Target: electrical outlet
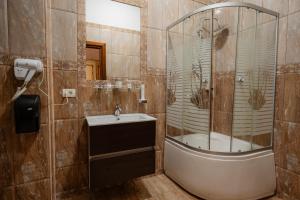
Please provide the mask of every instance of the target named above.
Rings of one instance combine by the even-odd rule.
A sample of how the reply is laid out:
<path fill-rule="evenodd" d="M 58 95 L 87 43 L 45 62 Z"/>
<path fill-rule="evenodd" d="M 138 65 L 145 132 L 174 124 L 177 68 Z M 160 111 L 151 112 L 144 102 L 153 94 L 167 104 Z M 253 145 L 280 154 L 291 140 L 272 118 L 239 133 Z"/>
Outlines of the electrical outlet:
<path fill-rule="evenodd" d="M 63 89 L 62 92 L 62 96 L 65 97 L 71 98 L 74 97 L 72 98 L 76 97 L 76 89 Z"/>

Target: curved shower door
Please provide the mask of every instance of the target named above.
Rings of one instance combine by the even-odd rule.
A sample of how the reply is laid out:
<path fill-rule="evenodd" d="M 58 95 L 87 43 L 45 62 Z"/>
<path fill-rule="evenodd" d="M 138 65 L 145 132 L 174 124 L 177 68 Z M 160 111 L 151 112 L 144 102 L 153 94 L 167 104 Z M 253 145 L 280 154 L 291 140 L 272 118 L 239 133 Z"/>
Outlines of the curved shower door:
<path fill-rule="evenodd" d="M 210 32 L 212 25 L 212 10 L 199 13 L 195 15 L 191 16 L 169 30 L 167 34 L 167 73 L 168 77 L 167 84 L 167 135 L 174 139 L 197 149 L 209 150 L 210 124 L 210 111 L 211 103 L 210 99 L 211 93 L 211 48 L 212 38 Z"/>
<path fill-rule="evenodd" d="M 212 68 L 212 92 L 213 96 L 212 99 L 212 115 L 211 120 L 212 126 L 211 131 L 210 150 L 216 152 L 230 152 L 233 111 L 233 103 L 235 87 L 235 69 L 237 37 L 237 26 L 239 19 L 238 13 L 239 7 L 224 7 L 214 9 L 213 13 L 214 15 L 213 28 L 214 32 L 213 39 Z"/>
<path fill-rule="evenodd" d="M 238 31 L 235 87 L 234 98 L 234 107 L 232 129 L 232 139 L 231 152 L 238 152 L 250 151 L 265 148 L 272 146 L 274 108 L 275 88 L 276 64 L 276 56 L 277 52 L 276 48 L 277 40 L 277 18 L 268 14 L 257 11 L 253 9 L 243 8 L 239 8 L 240 20 Z"/>
<path fill-rule="evenodd" d="M 233 3 L 221 3 L 214 6 L 208 6 L 204 9 L 198 9 L 169 27 L 167 33 L 167 136 L 172 139 L 196 149 L 207 150 L 218 153 L 245 152 L 272 147 L 275 86 L 278 25 L 278 13 L 249 4 Z"/>

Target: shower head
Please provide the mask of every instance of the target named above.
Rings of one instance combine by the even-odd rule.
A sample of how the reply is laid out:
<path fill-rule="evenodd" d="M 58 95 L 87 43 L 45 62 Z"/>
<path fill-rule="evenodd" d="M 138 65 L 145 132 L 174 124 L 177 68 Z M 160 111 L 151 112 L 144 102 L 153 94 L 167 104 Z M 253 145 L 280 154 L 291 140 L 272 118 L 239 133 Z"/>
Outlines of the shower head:
<path fill-rule="evenodd" d="M 214 18 L 212 19 L 216 21 L 217 26 L 214 30 L 213 28 L 213 35 L 215 42 L 215 46 L 217 50 L 222 49 L 224 45 L 227 40 L 227 39 L 229 35 L 229 28 L 223 25 L 220 25 L 218 18 Z M 211 32 L 209 29 L 204 26 L 203 22 L 206 21 L 211 20 L 208 18 L 204 18 L 202 22 L 201 27 L 197 32 L 197 33 L 199 37 L 203 37 L 203 34 L 201 33 L 205 33 L 210 34 Z"/>
<path fill-rule="evenodd" d="M 217 50 L 222 49 L 220 48 L 224 48 L 223 47 L 226 42 L 229 35 L 229 29 L 225 27 L 221 29 L 216 33 L 214 34 L 215 42 L 215 46 Z"/>

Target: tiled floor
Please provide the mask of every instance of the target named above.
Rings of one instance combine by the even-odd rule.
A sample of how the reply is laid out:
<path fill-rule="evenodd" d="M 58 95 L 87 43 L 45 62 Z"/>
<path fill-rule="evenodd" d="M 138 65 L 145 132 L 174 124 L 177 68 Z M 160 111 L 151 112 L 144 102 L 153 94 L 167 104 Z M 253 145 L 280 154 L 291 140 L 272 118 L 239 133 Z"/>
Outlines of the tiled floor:
<path fill-rule="evenodd" d="M 86 200 L 90 199 L 95 200 L 200 200 L 200 199 L 188 193 L 164 175 L 162 174 L 160 175 L 150 176 L 138 179 L 122 186 L 117 187 L 113 188 L 100 192 L 96 195 L 92 197 L 86 193 L 74 194 L 66 196 L 63 196 L 57 199 L 70 200 Z M 272 197 L 264 200 L 281 200 L 276 197 Z"/>

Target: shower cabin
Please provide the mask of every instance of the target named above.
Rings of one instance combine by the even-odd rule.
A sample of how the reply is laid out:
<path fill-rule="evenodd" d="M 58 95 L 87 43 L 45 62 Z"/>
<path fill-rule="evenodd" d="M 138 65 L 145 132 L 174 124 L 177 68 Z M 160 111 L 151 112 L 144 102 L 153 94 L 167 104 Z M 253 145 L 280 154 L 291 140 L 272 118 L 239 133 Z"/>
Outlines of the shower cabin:
<path fill-rule="evenodd" d="M 225 2 L 201 7 L 171 24 L 167 29 L 167 86 L 166 133 L 164 163 L 165 173 L 184 188 L 190 192 L 200 197 L 211 200 L 251 200 L 263 198 L 274 194 L 276 186 L 274 155 L 273 151 L 274 107 L 277 51 L 278 25 L 279 14 L 273 11 L 247 3 L 231 2 Z"/>

